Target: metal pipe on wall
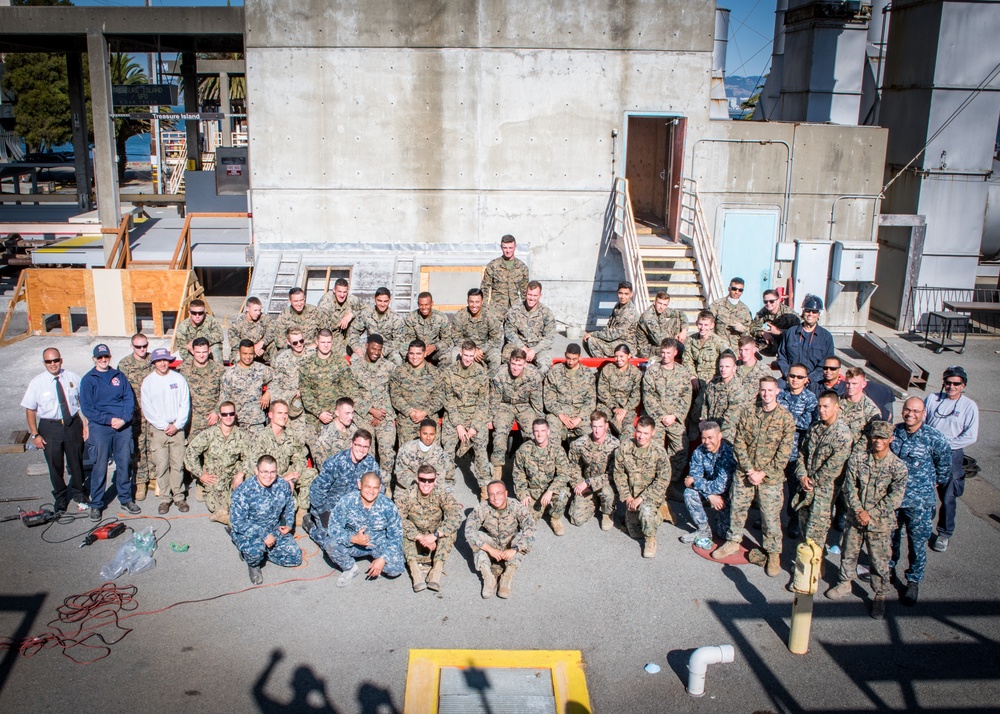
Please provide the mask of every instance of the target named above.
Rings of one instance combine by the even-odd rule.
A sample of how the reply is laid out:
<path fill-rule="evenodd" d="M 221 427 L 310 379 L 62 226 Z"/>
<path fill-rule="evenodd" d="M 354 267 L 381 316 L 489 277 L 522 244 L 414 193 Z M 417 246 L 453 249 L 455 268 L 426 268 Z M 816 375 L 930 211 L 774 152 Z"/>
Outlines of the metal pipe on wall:
<path fill-rule="evenodd" d="M 829 240 L 833 242 L 833 229 L 835 222 L 834 216 L 836 208 L 839 202 L 843 200 L 850 199 L 862 200 L 867 199 L 874 201 L 873 206 L 871 235 L 874 242 L 877 239 L 876 226 L 877 217 L 879 213 L 879 201 L 884 197 L 880 194 L 875 196 L 869 195 L 842 195 L 835 199 L 831 208 L 831 213 L 829 223 Z"/>
<path fill-rule="evenodd" d="M 698 144 L 704 143 L 758 144 L 763 145 L 782 144 L 786 149 L 786 170 L 781 223 L 781 234 L 778 242 L 784 242 L 787 235 L 788 212 L 790 203 L 791 181 L 791 174 L 793 151 L 791 145 L 783 140 L 770 139 L 766 140 L 733 139 L 702 138 L 695 141 L 692 146 L 691 179 L 695 176 L 696 151 Z"/>

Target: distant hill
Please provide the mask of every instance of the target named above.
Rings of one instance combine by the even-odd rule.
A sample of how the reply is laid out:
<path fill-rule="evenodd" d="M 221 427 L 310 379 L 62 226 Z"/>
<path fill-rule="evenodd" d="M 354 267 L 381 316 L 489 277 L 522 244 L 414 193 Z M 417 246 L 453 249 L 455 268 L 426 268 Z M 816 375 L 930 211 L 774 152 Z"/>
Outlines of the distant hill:
<path fill-rule="evenodd" d="M 767 75 L 763 77 L 753 76 L 725 76 L 725 83 L 727 96 L 741 100 L 748 99 L 754 92 L 758 85 L 762 85 Z"/>

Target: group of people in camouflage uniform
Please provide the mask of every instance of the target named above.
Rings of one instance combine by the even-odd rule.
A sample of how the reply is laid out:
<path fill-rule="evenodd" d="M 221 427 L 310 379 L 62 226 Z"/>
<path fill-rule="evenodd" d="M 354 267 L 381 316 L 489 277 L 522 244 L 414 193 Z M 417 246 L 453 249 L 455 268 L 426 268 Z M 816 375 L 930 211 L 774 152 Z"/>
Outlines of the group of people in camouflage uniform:
<path fill-rule="evenodd" d="M 470 454 L 481 501 L 465 521 L 465 534 L 483 581 L 482 597 L 509 597 L 514 573 L 532 547 L 537 522 L 546 516 L 557 537 L 599 514 L 601 530 L 612 530 L 617 503 L 624 507 L 624 528 L 643 543 L 642 556 L 654 558 L 661 521 L 676 521 L 666 497 L 682 498 L 694 530 L 680 540 L 712 550 L 714 534 L 725 541 L 711 556 L 722 561 L 738 553 L 752 503 L 759 504 L 763 547 L 750 555 L 772 577 L 781 573 L 782 511 L 786 501 L 803 536 L 825 544 L 839 496 L 848 518 L 839 584 L 830 597 L 849 593 L 862 543 L 868 550 L 876 601 L 883 609 L 889 571 L 889 541 L 908 481 L 929 462 L 899 460 L 896 445 L 912 439 L 906 408 L 897 438 L 865 391 L 865 373 L 849 369 L 840 393 L 838 374 L 809 379 L 816 365 L 791 362 L 778 379 L 759 357 L 782 349 L 783 333 L 801 330 L 812 352 L 819 311 L 807 297 L 801 325 L 771 290 L 755 318 L 740 299 L 743 281 L 731 280 L 731 295 L 698 314 L 691 337 L 686 316 L 661 292 L 641 316 L 634 307 L 631 284 L 622 281 L 608 325 L 568 345 L 561 360 L 552 357 L 555 317 L 540 301 L 542 287 L 515 256 L 516 240 L 505 235 L 500 256 L 485 268 L 481 287 L 469 290 L 467 305 L 449 320 L 424 292 L 405 320 L 390 310 L 390 290 L 379 287 L 371 304 L 363 306 L 343 279 L 313 307 L 295 287 L 286 310 L 272 322 L 253 296 L 229 331 L 232 367 L 221 365 L 222 328 L 196 300 L 175 339 L 187 352 L 180 372 L 190 389 L 191 413 L 184 464 L 214 520 L 226 524 L 256 584 L 264 561 L 295 566 L 303 557 L 291 534 L 303 529 L 343 572 L 337 583 L 344 587 L 358 575 L 394 577 L 409 569 L 415 591 L 440 590 L 445 564 L 461 527 L 463 511 L 453 492 L 457 461 Z M 919 504 L 906 511 L 913 602 L 923 566 L 914 546 L 928 532 L 922 495 Z M 134 417 L 136 502 L 147 496 L 149 425 L 139 409 Z M 943 437 L 920 421 L 916 428 L 934 451 L 935 473 L 928 483 L 945 483 Z M 119 364 L 138 396 L 149 367 L 138 350 Z M 605 360 L 597 371 L 582 364 L 583 351 Z M 513 454 L 507 443 L 516 424 L 523 441 Z M 159 511 L 167 514 L 172 501 L 162 499 Z M 510 475 L 513 498 L 502 480 Z M 364 572 L 358 558 L 372 559 Z"/>

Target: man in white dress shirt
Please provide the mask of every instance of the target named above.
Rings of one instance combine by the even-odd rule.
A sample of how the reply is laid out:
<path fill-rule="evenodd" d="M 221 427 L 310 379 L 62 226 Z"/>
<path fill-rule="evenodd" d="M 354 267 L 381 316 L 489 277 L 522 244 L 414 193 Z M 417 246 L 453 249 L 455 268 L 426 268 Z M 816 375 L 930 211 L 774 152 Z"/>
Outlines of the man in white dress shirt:
<path fill-rule="evenodd" d="M 30 382 L 20 406 L 25 407 L 30 443 L 37 449 L 43 450 L 48 467 L 54 501 L 54 510 L 58 513 L 66 511 L 70 500 L 76 500 L 82 511 L 87 509 L 88 498 L 84 491 L 83 474 L 83 450 L 88 431 L 86 419 L 80 411 L 80 376 L 63 368 L 60 352 L 53 347 L 42 351 L 45 370 Z M 64 479 L 67 469 L 69 473 L 69 483 Z"/>

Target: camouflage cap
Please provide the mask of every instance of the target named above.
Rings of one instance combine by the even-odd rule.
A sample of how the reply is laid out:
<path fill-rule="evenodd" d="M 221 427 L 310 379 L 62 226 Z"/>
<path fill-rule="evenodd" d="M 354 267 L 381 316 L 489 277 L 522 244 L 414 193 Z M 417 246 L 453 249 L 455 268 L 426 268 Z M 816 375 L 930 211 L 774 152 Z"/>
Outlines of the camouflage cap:
<path fill-rule="evenodd" d="M 893 434 L 893 426 L 890 422 L 882 420 L 875 420 L 871 422 L 870 429 L 870 433 L 873 438 L 891 438 Z"/>

